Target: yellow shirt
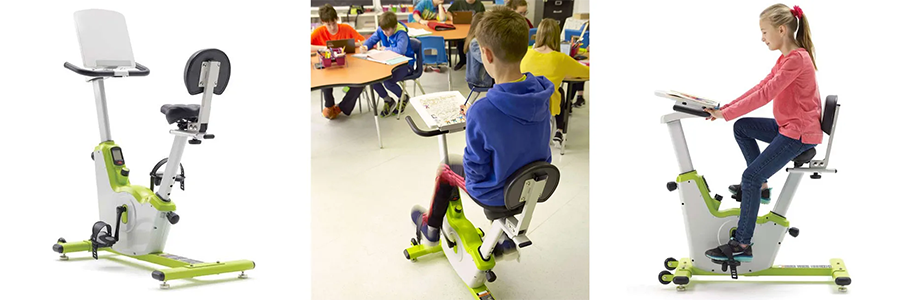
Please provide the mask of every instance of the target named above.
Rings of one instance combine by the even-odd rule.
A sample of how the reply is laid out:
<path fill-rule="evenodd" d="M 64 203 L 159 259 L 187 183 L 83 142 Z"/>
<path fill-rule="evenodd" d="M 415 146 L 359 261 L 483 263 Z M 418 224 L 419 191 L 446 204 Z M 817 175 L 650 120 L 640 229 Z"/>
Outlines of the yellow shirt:
<path fill-rule="evenodd" d="M 529 49 L 521 62 L 521 72 L 529 72 L 536 76 L 544 76 L 553 83 L 556 89 L 552 95 L 550 101 L 550 107 L 552 115 L 558 115 L 560 111 L 561 96 L 559 92 L 563 79 L 567 77 L 573 77 L 586 78 L 590 75 L 588 67 L 580 63 L 566 54 L 556 51 L 548 53 L 542 53 L 538 52 L 533 49 Z"/>

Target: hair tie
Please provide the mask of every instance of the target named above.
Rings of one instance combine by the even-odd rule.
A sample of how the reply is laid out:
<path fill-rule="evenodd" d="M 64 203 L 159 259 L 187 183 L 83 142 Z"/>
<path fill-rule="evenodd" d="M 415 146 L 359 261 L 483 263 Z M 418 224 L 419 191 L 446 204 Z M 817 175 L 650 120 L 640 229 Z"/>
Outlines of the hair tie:
<path fill-rule="evenodd" d="M 794 16 L 799 19 L 803 16 L 803 12 L 801 8 L 800 7 L 795 5 L 792 10 L 790 10 L 793 15 Z"/>

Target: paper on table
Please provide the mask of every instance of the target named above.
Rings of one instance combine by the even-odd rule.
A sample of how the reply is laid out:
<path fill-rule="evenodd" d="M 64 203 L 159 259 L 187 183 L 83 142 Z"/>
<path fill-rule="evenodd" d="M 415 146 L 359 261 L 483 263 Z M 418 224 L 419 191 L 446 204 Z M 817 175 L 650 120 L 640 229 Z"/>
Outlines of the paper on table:
<path fill-rule="evenodd" d="M 381 51 L 377 50 L 370 50 L 366 53 L 352 55 L 355 57 L 365 59 L 376 62 L 387 64 L 394 64 L 410 60 L 411 58 L 401 55 L 389 50 L 385 50 Z"/>
<path fill-rule="evenodd" d="M 426 35 L 431 35 L 432 33 L 433 32 L 424 29 L 416 28 L 409 28 L 408 33 L 407 33 L 409 37 L 414 37 Z"/>

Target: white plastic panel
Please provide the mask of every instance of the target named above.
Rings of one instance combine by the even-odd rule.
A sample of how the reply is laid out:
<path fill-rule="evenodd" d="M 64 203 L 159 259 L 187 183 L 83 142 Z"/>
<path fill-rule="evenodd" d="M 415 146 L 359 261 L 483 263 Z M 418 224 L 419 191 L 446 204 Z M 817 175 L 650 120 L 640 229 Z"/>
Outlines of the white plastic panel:
<path fill-rule="evenodd" d="M 133 53 L 124 16 L 118 12 L 98 9 L 81 10 L 74 14 L 77 33 L 81 49 L 84 68 L 100 68 L 135 67 Z"/>

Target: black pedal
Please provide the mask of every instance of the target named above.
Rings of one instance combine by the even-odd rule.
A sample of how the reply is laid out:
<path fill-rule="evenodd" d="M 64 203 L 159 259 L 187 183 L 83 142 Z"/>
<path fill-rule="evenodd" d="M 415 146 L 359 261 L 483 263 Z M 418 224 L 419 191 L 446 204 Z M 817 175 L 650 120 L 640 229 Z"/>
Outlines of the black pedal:
<path fill-rule="evenodd" d="M 98 221 L 93 225 L 91 238 L 90 239 L 92 248 L 91 251 L 93 259 L 98 259 L 98 255 L 97 252 L 99 248 L 111 247 L 117 242 L 114 236 L 112 236 L 112 230 L 110 225 L 102 221 Z"/>
<path fill-rule="evenodd" d="M 722 271 L 724 272 L 729 270 L 730 268 L 731 278 L 734 279 L 738 279 L 738 276 L 737 267 L 741 265 L 741 262 L 733 260 L 717 260 L 713 259 L 712 262 L 718 264 L 722 265 Z"/>

